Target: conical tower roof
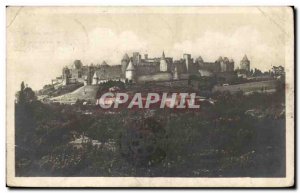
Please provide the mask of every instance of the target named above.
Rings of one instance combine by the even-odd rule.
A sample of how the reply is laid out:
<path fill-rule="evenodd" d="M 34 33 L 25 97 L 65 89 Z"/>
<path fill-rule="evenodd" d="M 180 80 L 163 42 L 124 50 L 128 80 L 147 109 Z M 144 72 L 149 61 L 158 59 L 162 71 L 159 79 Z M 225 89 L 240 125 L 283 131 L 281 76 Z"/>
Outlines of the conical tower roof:
<path fill-rule="evenodd" d="M 83 65 L 81 61 L 82 60 L 75 60 L 73 63 L 73 68 L 78 69 L 82 67 Z"/>
<path fill-rule="evenodd" d="M 135 70 L 134 65 L 133 66 L 131 59 L 126 69 L 126 71 L 131 71 Z"/>
<path fill-rule="evenodd" d="M 249 61 L 246 54 L 245 54 L 242 60 L 243 61 Z"/>
<path fill-rule="evenodd" d="M 108 64 L 107 65 L 106 61 L 103 61 L 101 65 L 103 66 L 107 66 Z"/>
<path fill-rule="evenodd" d="M 200 56 L 195 60 L 198 62 L 203 62 L 203 60 L 201 56 Z"/>
<path fill-rule="evenodd" d="M 217 61 L 218 62 L 224 61 L 222 60 L 224 59 L 220 56 Z"/>
<path fill-rule="evenodd" d="M 129 61 L 130 59 L 127 53 L 125 53 L 122 59 L 122 60 Z"/>
<path fill-rule="evenodd" d="M 229 62 L 229 59 L 226 57 L 224 57 L 224 62 Z"/>
<path fill-rule="evenodd" d="M 164 50 L 162 54 L 162 59 L 165 59 L 165 55 Z"/>

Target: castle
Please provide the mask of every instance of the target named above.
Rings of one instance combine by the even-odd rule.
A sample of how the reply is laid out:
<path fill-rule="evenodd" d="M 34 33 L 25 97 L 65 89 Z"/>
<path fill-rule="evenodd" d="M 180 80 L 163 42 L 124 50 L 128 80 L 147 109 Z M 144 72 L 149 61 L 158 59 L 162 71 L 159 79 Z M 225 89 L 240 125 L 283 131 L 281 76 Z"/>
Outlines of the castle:
<path fill-rule="evenodd" d="M 102 64 L 94 65 L 83 65 L 80 60 L 75 60 L 71 66 L 63 68 L 62 75 L 51 82 L 54 83 L 61 83 L 64 85 L 81 82 L 85 85 L 96 85 L 109 80 L 121 81 L 128 83 L 140 83 L 160 81 L 166 81 L 187 80 L 190 75 L 208 76 L 219 75 L 217 76 L 230 75 L 234 75 L 234 60 L 226 57 L 220 57 L 214 62 L 204 62 L 201 56 L 194 60 L 191 56 L 191 54 L 183 54 L 182 58 L 178 60 L 174 60 L 170 57 L 166 57 L 164 51 L 160 57 L 156 58 L 149 58 L 147 53 L 142 57 L 139 52 L 133 52 L 131 57 L 126 53 L 121 60 L 121 64 L 113 65 L 108 65 L 104 60 Z M 250 71 L 250 62 L 245 54 L 240 64 L 240 68 L 246 71 Z"/>

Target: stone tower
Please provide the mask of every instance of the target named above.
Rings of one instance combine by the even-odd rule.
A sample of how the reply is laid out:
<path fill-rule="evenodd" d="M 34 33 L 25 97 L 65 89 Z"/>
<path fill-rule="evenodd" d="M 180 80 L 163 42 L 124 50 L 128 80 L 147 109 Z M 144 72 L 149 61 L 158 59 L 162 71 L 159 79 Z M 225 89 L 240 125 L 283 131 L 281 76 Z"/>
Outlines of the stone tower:
<path fill-rule="evenodd" d="M 69 71 L 68 67 L 64 67 L 62 72 L 62 76 L 63 80 L 65 77 L 69 77 L 70 75 L 70 69 Z"/>
<path fill-rule="evenodd" d="M 91 85 L 92 83 L 92 75 L 93 73 L 92 66 L 88 66 L 87 69 L 87 73 L 86 80 L 87 78 L 86 83 L 87 85 Z"/>
<path fill-rule="evenodd" d="M 204 66 L 204 62 L 201 56 L 199 56 L 196 60 L 197 65 L 198 63 L 199 68 L 203 68 Z"/>
<path fill-rule="evenodd" d="M 127 53 L 123 56 L 123 57 L 121 61 L 122 71 L 122 72 L 124 75 L 126 70 L 128 63 L 129 65 L 130 59 Z"/>
<path fill-rule="evenodd" d="M 63 85 L 68 85 L 69 83 L 70 73 L 70 69 L 69 71 L 68 67 L 64 67 L 63 70 L 62 77 L 62 81 Z"/>
<path fill-rule="evenodd" d="M 125 76 L 126 79 L 130 82 L 134 82 L 135 78 L 135 68 L 131 60 L 130 61 L 126 69 Z"/>
<path fill-rule="evenodd" d="M 133 52 L 132 61 L 133 65 L 136 66 L 140 64 L 141 60 L 141 56 L 139 52 Z"/>
<path fill-rule="evenodd" d="M 226 56 L 225 58 L 224 56 L 223 61 L 221 64 L 221 72 L 226 72 L 230 70 L 228 70 L 229 66 L 229 62 L 230 62 L 228 58 Z"/>
<path fill-rule="evenodd" d="M 240 64 L 240 69 L 247 70 L 245 71 L 250 71 L 250 62 L 247 57 L 246 54 L 241 61 Z"/>
<path fill-rule="evenodd" d="M 97 85 L 98 83 L 99 77 L 98 79 L 97 72 L 94 72 L 92 83 L 93 85 Z"/>
<path fill-rule="evenodd" d="M 177 67 L 176 65 L 173 72 L 173 80 L 178 80 L 179 79 Z"/>
<path fill-rule="evenodd" d="M 229 64 L 228 71 L 233 72 L 234 70 L 234 60 L 232 59 L 230 59 Z"/>
<path fill-rule="evenodd" d="M 162 56 L 160 60 L 160 71 L 163 72 L 167 72 L 168 70 L 168 66 L 167 61 L 166 61 L 164 52 L 163 51 Z"/>
<path fill-rule="evenodd" d="M 184 54 L 183 56 L 185 63 L 187 71 L 187 73 L 193 72 L 192 71 L 192 67 L 193 61 L 191 57 L 191 54 Z"/>

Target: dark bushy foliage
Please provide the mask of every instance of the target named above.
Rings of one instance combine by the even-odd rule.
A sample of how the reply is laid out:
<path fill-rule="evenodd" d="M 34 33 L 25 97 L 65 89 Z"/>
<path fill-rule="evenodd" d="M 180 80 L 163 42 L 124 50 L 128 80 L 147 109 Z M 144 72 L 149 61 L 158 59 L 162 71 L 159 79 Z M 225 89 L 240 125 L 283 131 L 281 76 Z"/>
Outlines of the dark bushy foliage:
<path fill-rule="evenodd" d="M 180 177 L 193 176 L 204 176 L 208 177 L 225 176 L 249 176 L 258 177 L 275 176 L 279 177 L 285 175 L 285 131 L 284 96 L 279 91 L 273 94 L 266 94 L 256 93 L 246 96 L 241 93 L 234 94 L 226 93 L 215 93 L 213 97 L 216 101 L 215 105 L 206 104 L 199 112 L 182 111 L 178 112 L 172 110 L 162 109 L 156 110 L 155 115 L 149 118 L 145 117 L 143 112 L 129 112 L 125 109 L 119 112 L 109 113 L 94 106 L 86 107 L 71 105 L 44 104 L 35 100 L 23 99 L 18 101 L 28 101 L 16 103 L 15 110 L 16 142 L 16 176 L 176 176 Z M 88 143 L 78 150 L 68 143 L 81 135 L 84 135 L 100 142 L 102 146 L 94 146 Z M 103 88 L 109 88 L 117 85 L 113 82 L 104 84 Z M 83 114 L 88 110 L 93 114 Z M 278 90 L 283 87 L 278 86 Z"/>

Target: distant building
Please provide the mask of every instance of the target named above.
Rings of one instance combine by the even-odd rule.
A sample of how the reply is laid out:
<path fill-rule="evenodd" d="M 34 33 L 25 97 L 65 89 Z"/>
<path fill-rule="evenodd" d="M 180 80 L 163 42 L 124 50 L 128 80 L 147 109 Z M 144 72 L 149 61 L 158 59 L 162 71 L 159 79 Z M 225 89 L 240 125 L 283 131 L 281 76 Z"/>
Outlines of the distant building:
<path fill-rule="evenodd" d="M 223 58 L 221 55 L 215 62 L 204 62 L 201 56 L 199 56 L 196 60 L 196 64 L 198 64 L 198 68 L 203 72 L 205 71 L 213 73 L 228 72 L 233 72 L 234 70 L 234 63 L 233 59 L 230 59 L 230 60 L 226 57 Z"/>
<path fill-rule="evenodd" d="M 133 82 L 135 79 L 135 69 L 133 64 L 131 60 L 129 63 L 129 64 L 126 69 L 125 76 L 125 77 L 128 81 Z"/>
<path fill-rule="evenodd" d="M 178 70 L 177 72 L 177 68 L 175 65 L 173 73 L 173 78 L 174 80 L 178 80 L 179 79 Z"/>
<path fill-rule="evenodd" d="M 141 54 L 140 56 L 139 52 L 133 52 L 133 54 L 132 61 L 133 65 L 137 66 L 136 65 L 140 64 L 141 60 Z"/>
<path fill-rule="evenodd" d="M 123 57 L 121 61 L 122 71 L 122 72 L 124 75 L 126 70 L 128 63 L 129 65 L 130 59 L 127 53 L 123 56 Z"/>
<path fill-rule="evenodd" d="M 95 85 L 110 80 L 134 82 L 138 83 L 140 82 L 186 80 L 188 79 L 190 75 L 209 76 L 227 76 L 234 75 L 234 60 L 219 56 L 219 59 L 214 62 L 204 62 L 203 58 L 200 55 L 195 61 L 190 54 L 183 54 L 181 59 L 173 61 L 172 57 L 166 57 L 164 52 L 162 52 L 162 56 L 157 58 L 150 58 L 146 53 L 143 59 L 139 52 L 133 52 L 131 57 L 126 53 L 121 60 L 121 64 L 115 65 L 110 65 L 104 60 L 101 65 L 94 65 L 84 66 L 80 60 L 76 60 L 68 67 L 63 68 L 62 76 L 52 81 L 56 83 L 60 82 L 65 85 L 79 82 L 88 85 Z"/>
<path fill-rule="evenodd" d="M 203 69 L 200 69 L 199 72 L 202 77 L 212 77 L 213 75 L 213 73 L 211 71 Z"/>
<path fill-rule="evenodd" d="M 168 68 L 168 64 L 165 58 L 165 56 L 164 51 L 160 60 L 160 71 L 163 72 L 167 72 L 169 67 Z"/>
<path fill-rule="evenodd" d="M 248 59 L 246 55 L 245 55 L 241 61 L 240 64 L 240 68 L 241 70 L 245 70 L 249 72 L 250 70 L 250 61 Z"/>
<path fill-rule="evenodd" d="M 186 67 L 187 71 L 187 73 L 191 73 L 193 69 L 192 70 L 193 66 L 192 68 L 193 62 L 193 61 L 191 57 L 191 54 L 184 54 L 183 57 Z"/>
<path fill-rule="evenodd" d="M 98 66 L 94 71 L 93 80 L 93 84 L 99 84 L 103 82 L 105 82 L 109 80 L 120 81 L 125 81 L 125 77 L 122 71 L 121 65 L 115 65 L 111 66 L 103 62 L 102 65 Z"/>

